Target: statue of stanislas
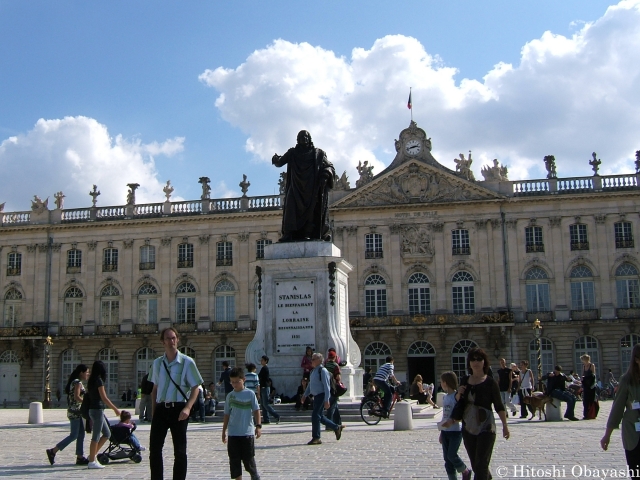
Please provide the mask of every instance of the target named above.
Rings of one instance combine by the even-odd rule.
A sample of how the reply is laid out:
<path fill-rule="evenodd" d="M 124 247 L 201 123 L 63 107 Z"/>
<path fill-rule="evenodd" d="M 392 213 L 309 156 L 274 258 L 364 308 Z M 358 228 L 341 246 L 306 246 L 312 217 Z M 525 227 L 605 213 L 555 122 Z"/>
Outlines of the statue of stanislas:
<path fill-rule="evenodd" d="M 297 134 L 297 145 L 289 150 L 282 156 L 275 154 L 272 158 L 272 164 L 278 167 L 287 165 L 286 184 L 284 196 L 282 231 L 283 235 L 278 242 L 314 240 L 331 241 L 331 237 L 328 216 L 328 192 L 333 186 L 335 171 L 333 166 L 328 160 L 324 151 L 314 146 L 309 132 L 302 130 Z"/>

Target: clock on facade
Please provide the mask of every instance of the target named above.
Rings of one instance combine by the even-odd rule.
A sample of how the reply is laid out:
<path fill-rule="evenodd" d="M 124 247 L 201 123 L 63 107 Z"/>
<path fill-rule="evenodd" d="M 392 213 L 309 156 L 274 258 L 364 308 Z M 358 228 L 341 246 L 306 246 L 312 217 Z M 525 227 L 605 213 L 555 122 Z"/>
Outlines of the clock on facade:
<path fill-rule="evenodd" d="M 414 156 L 420 153 L 421 149 L 421 142 L 418 140 L 413 139 L 415 140 L 409 140 L 405 145 L 405 150 L 408 155 Z"/>

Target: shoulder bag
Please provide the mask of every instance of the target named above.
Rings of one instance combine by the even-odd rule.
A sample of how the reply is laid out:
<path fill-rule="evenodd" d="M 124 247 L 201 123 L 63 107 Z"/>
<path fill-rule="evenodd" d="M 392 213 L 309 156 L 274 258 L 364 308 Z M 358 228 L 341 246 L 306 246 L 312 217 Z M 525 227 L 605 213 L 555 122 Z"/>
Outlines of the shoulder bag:
<path fill-rule="evenodd" d="M 188 398 L 178 384 L 174 381 L 172 377 L 169 369 L 167 365 L 163 359 L 163 365 L 167 373 L 170 380 L 184 398 L 186 403 L 187 401 L 188 403 Z M 190 417 L 193 412 L 194 405 L 191 408 Z M 195 401 L 194 404 L 195 406 Z"/>

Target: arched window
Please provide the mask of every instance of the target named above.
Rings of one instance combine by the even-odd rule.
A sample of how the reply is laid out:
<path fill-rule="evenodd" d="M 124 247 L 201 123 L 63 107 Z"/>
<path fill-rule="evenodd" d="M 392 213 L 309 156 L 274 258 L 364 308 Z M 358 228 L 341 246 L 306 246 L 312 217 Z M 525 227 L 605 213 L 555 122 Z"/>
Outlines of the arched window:
<path fill-rule="evenodd" d="M 157 323 L 157 290 L 155 286 L 149 283 L 143 283 L 138 290 L 138 324 L 153 324 Z"/>
<path fill-rule="evenodd" d="M 459 271 L 454 274 L 452 278 L 452 289 L 453 311 L 454 314 L 466 314 L 475 312 L 475 302 L 474 283 L 472 275 L 465 271 Z"/>
<path fill-rule="evenodd" d="M 572 310 L 589 310 L 595 308 L 595 298 L 593 276 L 592 272 L 587 266 L 577 266 L 572 270 L 570 275 L 571 281 Z"/>
<path fill-rule="evenodd" d="M 0 354 L 0 363 L 19 363 L 19 361 L 15 351 L 11 350 L 6 350 Z"/>
<path fill-rule="evenodd" d="M 63 392 L 65 386 L 71 374 L 78 365 L 82 363 L 81 358 L 77 350 L 70 348 L 62 352 L 61 357 L 61 374 L 60 383 L 61 381 L 60 391 Z"/>
<path fill-rule="evenodd" d="M 177 296 L 176 301 L 176 315 L 177 323 L 194 323 L 196 316 L 196 290 L 193 284 L 189 282 L 182 282 L 177 288 L 176 292 Z"/>
<path fill-rule="evenodd" d="M 10 288 L 5 295 L 4 320 L 4 327 L 12 328 L 20 325 L 22 317 L 22 312 L 23 296 L 16 288 Z"/>
<path fill-rule="evenodd" d="M 534 267 L 527 271 L 525 278 L 526 278 L 526 286 L 527 312 L 531 313 L 540 312 L 546 312 L 550 310 L 549 291 L 549 286 L 547 273 L 542 268 Z"/>
<path fill-rule="evenodd" d="M 583 367 L 582 361 L 579 359 L 584 353 L 590 356 L 591 363 L 596 364 L 596 375 L 601 376 L 600 367 L 598 342 L 596 338 L 592 336 L 587 335 L 577 339 L 574 343 L 575 358 L 575 370 L 577 375 L 582 375 Z"/>
<path fill-rule="evenodd" d="M 409 357 L 420 356 L 435 356 L 436 352 L 432 344 L 426 341 L 417 341 L 410 345 L 407 354 Z"/>
<path fill-rule="evenodd" d="M 195 361 L 196 359 L 196 353 L 194 349 L 190 347 L 186 346 L 182 346 L 178 348 L 179 352 L 190 357 Z"/>
<path fill-rule="evenodd" d="M 391 350 L 384 342 L 372 342 L 364 349 L 364 367 L 371 367 L 372 373 L 374 375 L 379 367 L 386 363 L 386 357 L 391 355 Z"/>
<path fill-rule="evenodd" d="M 119 300 L 120 292 L 114 285 L 106 285 L 101 292 L 101 325 L 117 325 L 119 322 Z"/>
<path fill-rule="evenodd" d="M 408 279 L 409 293 L 409 311 L 410 315 L 425 314 L 430 314 L 430 289 L 428 277 L 423 273 L 415 273 Z"/>
<path fill-rule="evenodd" d="M 476 342 L 469 340 L 459 340 L 453 347 L 452 350 L 452 369 L 459 379 L 467 375 L 467 367 L 466 362 L 467 358 L 467 354 L 470 349 L 477 347 Z"/>
<path fill-rule="evenodd" d="M 218 283 L 215 288 L 215 306 L 216 312 L 215 321 L 235 321 L 235 289 L 234 284 L 227 280 L 223 280 Z"/>
<path fill-rule="evenodd" d="M 64 326 L 74 327 L 75 326 L 81 326 L 82 322 L 83 293 L 78 287 L 70 287 L 65 291 L 64 310 Z"/>
<path fill-rule="evenodd" d="M 214 364 L 213 368 L 214 374 L 213 382 L 217 383 L 224 368 L 221 363 L 228 360 L 230 368 L 234 368 L 236 365 L 236 353 L 233 347 L 226 345 L 219 345 L 214 352 Z M 218 397 L 220 399 L 224 398 L 224 385 L 220 385 L 217 389 Z"/>
<path fill-rule="evenodd" d="M 365 281 L 365 313 L 366 317 L 387 316 L 387 307 L 386 284 L 385 280 L 381 275 L 375 274 L 371 274 Z"/>
<path fill-rule="evenodd" d="M 554 371 L 554 354 L 552 342 L 546 338 L 541 338 L 541 356 L 542 374 L 543 376 Z M 530 367 L 534 373 L 534 376 L 537 377 L 537 366 L 538 362 L 537 358 L 538 350 L 537 339 L 532 339 L 529 344 L 529 361 Z"/>
<path fill-rule="evenodd" d="M 627 370 L 631 361 L 631 355 L 633 347 L 640 342 L 640 335 L 636 334 L 630 334 L 623 337 L 620 341 L 621 365 L 621 370 L 619 373 L 619 375 L 625 374 Z"/>
<path fill-rule="evenodd" d="M 616 270 L 615 274 L 616 278 L 617 300 L 618 308 L 636 308 L 640 307 L 640 283 L 638 275 L 638 271 L 636 267 L 629 263 L 622 263 Z"/>
<path fill-rule="evenodd" d="M 154 360 L 158 356 L 154 350 L 148 347 L 143 347 L 137 351 L 136 358 L 136 377 L 137 381 L 136 386 L 140 387 L 143 378 L 149 371 L 152 364 Z"/>
<path fill-rule="evenodd" d="M 118 355 L 116 350 L 111 348 L 101 349 L 98 355 L 98 359 L 102 361 L 105 365 L 107 373 L 107 379 L 105 383 L 105 390 L 108 396 L 115 399 L 120 398 L 118 392 Z"/>

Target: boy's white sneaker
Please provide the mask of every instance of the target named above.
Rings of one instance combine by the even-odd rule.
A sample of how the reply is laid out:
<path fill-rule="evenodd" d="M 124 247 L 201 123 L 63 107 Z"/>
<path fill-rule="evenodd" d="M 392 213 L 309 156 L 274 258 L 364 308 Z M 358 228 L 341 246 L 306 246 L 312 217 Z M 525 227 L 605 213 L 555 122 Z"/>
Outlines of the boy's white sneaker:
<path fill-rule="evenodd" d="M 92 462 L 89 462 L 88 464 L 88 468 L 91 469 L 101 469 L 106 467 L 100 463 L 96 460 Z"/>

